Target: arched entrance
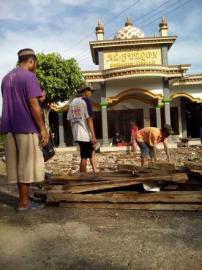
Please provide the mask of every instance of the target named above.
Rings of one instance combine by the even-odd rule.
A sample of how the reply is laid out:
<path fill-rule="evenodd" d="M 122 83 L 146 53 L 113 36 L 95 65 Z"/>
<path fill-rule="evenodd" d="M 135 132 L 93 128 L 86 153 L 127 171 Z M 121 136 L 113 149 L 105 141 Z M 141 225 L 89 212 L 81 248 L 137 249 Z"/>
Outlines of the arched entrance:
<path fill-rule="evenodd" d="M 200 136 L 200 129 L 202 126 L 202 104 L 200 103 L 194 103 L 187 99 L 185 99 L 185 113 L 187 129 L 187 136 L 191 136 L 193 138 L 199 138 Z"/>
<path fill-rule="evenodd" d="M 150 108 L 154 108 L 155 111 L 154 106 L 159 98 L 159 95 L 154 95 L 151 91 L 143 89 L 129 89 L 122 92 L 116 96 L 108 98 L 110 103 L 109 103 L 107 112 L 108 118 L 108 124 L 109 138 L 111 138 L 117 133 L 121 134 L 125 139 L 126 141 L 130 141 L 131 132 L 130 129 L 131 129 L 130 125 L 131 121 L 135 121 L 137 125 L 140 129 L 146 126 L 150 126 L 151 121 L 150 112 Z"/>
<path fill-rule="evenodd" d="M 193 98 L 192 96 L 185 93 L 179 93 L 172 96 L 172 102 L 178 101 L 180 105 L 181 128 L 183 137 L 191 136 L 193 138 L 199 138 L 200 136 L 200 129 L 202 126 L 202 103 L 200 103 L 196 102 L 199 100 Z"/>

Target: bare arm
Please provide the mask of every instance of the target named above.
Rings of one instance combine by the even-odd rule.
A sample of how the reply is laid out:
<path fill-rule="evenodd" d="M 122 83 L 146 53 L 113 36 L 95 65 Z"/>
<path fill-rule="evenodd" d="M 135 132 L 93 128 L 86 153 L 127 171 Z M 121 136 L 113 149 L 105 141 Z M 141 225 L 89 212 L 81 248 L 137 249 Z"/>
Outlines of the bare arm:
<path fill-rule="evenodd" d="M 88 117 L 87 119 L 86 117 L 87 125 L 91 133 L 92 137 L 92 143 L 95 144 L 96 142 L 96 138 L 95 134 L 94 129 L 93 119 L 90 117 Z"/>
<path fill-rule="evenodd" d="M 30 98 L 28 102 L 30 107 L 31 113 L 39 129 L 40 133 L 40 140 L 42 144 L 42 145 L 46 145 L 48 143 L 49 137 L 48 133 L 46 129 L 44 121 L 43 121 L 41 109 L 39 105 L 38 100 L 37 98 Z"/>

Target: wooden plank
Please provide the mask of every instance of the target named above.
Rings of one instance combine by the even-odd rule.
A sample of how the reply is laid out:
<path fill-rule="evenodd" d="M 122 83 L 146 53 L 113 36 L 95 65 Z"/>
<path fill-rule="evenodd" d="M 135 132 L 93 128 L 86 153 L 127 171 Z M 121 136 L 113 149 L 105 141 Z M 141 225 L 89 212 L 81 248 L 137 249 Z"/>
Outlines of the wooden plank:
<path fill-rule="evenodd" d="M 128 177 L 132 176 L 130 172 L 126 171 L 128 172 L 124 171 L 126 172 L 107 172 L 89 173 L 78 173 L 78 174 L 63 176 L 65 175 L 54 175 L 51 180 L 57 181 L 61 180 L 68 181 L 89 181 L 93 180 L 94 181 L 101 180 L 107 177 L 108 178 L 113 177 L 117 178 L 124 177 Z"/>
<path fill-rule="evenodd" d="M 52 202 L 52 201 L 57 202 L 63 201 L 70 202 L 86 202 L 90 203 L 94 202 L 98 203 L 102 202 L 103 203 L 107 202 L 110 203 L 202 203 L 202 191 L 195 191 L 191 192 L 187 191 L 164 191 L 157 193 L 146 193 L 124 192 L 112 192 L 97 194 L 72 194 L 64 192 L 63 193 L 59 192 L 59 193 L 51 191 L 47 193 L 47 201 Z"/>
<path fill-rule="evenodd" d="M 183 166 L 178 166 L 174 163 L 162 162 L 148 162 L 148 167 L 149 169 L 153 169 L 169 172 L 185 172 L 185 167 Z"/>
<path fill-rule="evenodd" d="M 111 175 L 103 176 L 98 176 L 94 177 L 90 176 L 89 178 L 86 174 L 84 177 L 77 178 L 67 177 L 54 178 L 48 182 L 48 184 L 53 185 L 73 184 L 78 185 L 86 184 L 90 184 L 102 182 L 107 181 L 119 181 L 134 180 L 136 176 L 137 177 L 156 177 L 156 174 L 154 173 L 144 173 L 138 172 L 134 173 L 130 172 L 127 172 L 127 174 L 117 174 L 111 173 Z"/>
<path fill-rule="evenodd" d="M 202 204 L 124 204 L 96 203 L 60 203 L 59 206 L 63 208 L 80 208 L 101 209 L 105 209 L 134 210 L 143 210 L 162 211 L 202 211 Z"/>
<path fill-rule="evenodd" d="M 119 178 L 113 177 L 109 177 L 98 179 L 100 180 L 96 179 L 95 181 L 91 180 L 81 180 L 76 181 L 68 180 L 66 182 L 66 179 L 62 180 L 58 180 L 48 183 L 49 185 L 58 186 L 64 186 L 63 188 L 65 189 L 66 187 L 73 186 L 78 186 L 95 185 L 112 184 L 116 183 L 118 184 L 124 182 L 130 181 L 137 182 L 139 183 L 139 179 L 148 179 L 148 177 L 152 177 L 152 179 L 156 179 L 156 176 L 152 175 L 152 176 L 150 175 L 146 177 L 135 177 L 131 175 L 130 177 L 117 177 Z"/>
<path fill-rule="evenodd" d="M 95 186 L 99 187 L 105 185 L 118 185 L 123 182 L 125 183 L 129 181 L 130 182 L 132 181 L 138 184 L 139 184 L 139 182 L 135 180 L 138 178 L 133 179 L 135 178 L 132 177 L 128 179 L 120 178 L 117 179 L 116 177 L 115 180 L 112 176 L 112 178 L 106 178 L 106 180 L 94 181 L 86 181 L 88 180 L 82 181 L 71 181 L 57 182 L 57 184 L 52 184 L 52 182 L 48 189 L 48 190 L 52 189 L 61 190 L 66 190 L 75 187 L 82 187 Z"/>
<path fill-rule="evenodd" d="M 111 189 L 121 187 L 126 187 L 128 186 L 140 184 L 140 182 L 132 180 L 134 181 L 130 182 L 132 181 L 124 181 L 118 182 L 120 181 L 112 182 L 106 182 L 108 181 L 101 183 L 96 183 L 84 185 L 73 186 L 69 186 L 65 185 L 61 187 L 63 191 L 73 193 L 82 193 L 95 191 L 99 191 L 107 189 Z M 52 192 L 54 192 L 54 189 L 52 189 Z"/>
<path fill-rule="evenodd" d="M 122 164 L 118 165 L 118 172 L 119 170 L 124 171 L 131 171 L 134 173 L 138 172 L 139 173 L 148 173 L 158 175 L 166 175 L 169 173 L 176 173 L 185 172 L 185 168 L 182 166 L 176 166 L 172 164 L 168 163 L 159 163 L 149 162 L 148 165 L 148 167 L 143 167 L 135 165 L 129 164 Z"/>
<path fill-rule="evenodd" d="M 182 190 L 186 191 L 184 190 L 191 191 L 201 191 L 202 189 L 202 181 L 199 179 L 190 179 L 185 183 L 181 183 L 177 184 L 171 183 L 165 184 L 163 185 L 162 190 Z"/>
<path fill-rule="evenodd" d="M 179 185 L 178 188 L 179 191 L 202 191 L 202 185 L 191 185 L 187 184 L 185 185 Z"/>
<path fill-rule="evenodd" d="M 201 177 L 202 180 L 202 170 L 195 170 L 191 169 L 189 173 L 189 174 L 191 177 L 198 176 L 196 177 Z"/>
<path fill-rule="evenodd" d="M 62 184 L 70 186 L 79 185 L 79 186 L 84 185 L 90 185 L 109 184 L 113 183 L 111 184 L 122 182 L 124 181 L 124 183 L 128 181 L 146 182 L 149 181 L 170 181 L 179 183 L 183 183 L 187 181 L 188 179 L 186 174 L 182 173 L 173 174 L 165 175 L 147 174 L 143 174 L 139 173 L 141 174 L 135 175 L 130 174 L 122 175 L 118 174 L 118 175 L 111 174 L 111 176 L 93 176 L 91 175 L 88 179 L 88 175 L 80 176 L 80 179 L 74 178 L 69 178 L 69 177 L 61 179 L 54 179 L 50 181 L 49 180 L 49 184 L 55 185 L 60 184 Z"/>
<path fill-rule="evenodd" d="M 128 179 L 129 178 L 124 178 L 120 180 L 116 180 L 114 181 L 114 178 L 110 178 L 113 179 L 112 181 L 93 182 L 89 184 L 70 186 L 72 185 L 65 185 L 60 188 L 71 193 L 80 193 L 96 191 L 111 189 L 116 188 L 126 187 L 136 185 L 141 183 L 154 182 L 161 182 L 168 181 L 170 182 L 185 183 L 188 179 L 187 175 L 183 173 L 178 173 L 180 174 L 173 174 L 165 176 L 164 175 L 160 175 L 148 177 L 139 177 L 135 178 L 135 177 Z M 54 190 L 54 189 L 55 188 L 51 189 Z"/>
<path fill-rule="evenodd" d="M 57 183 L 66 184 L 72 184 L 79 185 L 83 183 L 84 184 L 89 183 L 89 184 L 93 183 L 97 183 L 105 181 L 119 181 L 125 179 L 125 180 L 129 180 L 134 179 L 134 177 L 131 172 L 130 174 L 124 175 L 117 175 L 111 174 L 111 176 L 97 176 L 91 177 L 93 176 L 88 177 L 87 175 L 79 178 L 74 178 L 64 177 L 60 179 L 55 179 L 55 178 L 50 181 L 49 180 L 49 184 L 59 184 Z"/>
<path fill-rule="evenodd" d="M 194 162 L 188 161 L 184 163 L 185 167 L 191 170 L 198 170 L 202 171 L 202 163 L 200 162 L 201 163 L 197 162 Z"/>
<path fill-rule="evenodd" d="M 44 196 L 51 192 L 54 193 L 56 192 L 59 193 L 67 192 L 72 193 L 83 193 L 89 191 L 95 191 L 99 190 L 101 191 L 107 188 L 111 189 L 117 187 L 117 183 L 115 181 L 115 183 L 110 181 L 106 181 L 99 184 L 97 183 L 91 183 L 91 185 L 87 184 L 77 185 L 68 184 L 70 183 L 63 185 L 51 185 L 47 186 L 46 190 L 40 191 L 42 190 L 37 190 L 33 193 L 37 196 Z M 133 185 L 141 184 L 142 183 L 136 182 L 134 182 Z M 128 184 L 124 182 L 124 188 Z M 129 187 L 131 184 L 132 183 L 128 183 Z M 120 187 L 120 182 L 118 184 Z"/>

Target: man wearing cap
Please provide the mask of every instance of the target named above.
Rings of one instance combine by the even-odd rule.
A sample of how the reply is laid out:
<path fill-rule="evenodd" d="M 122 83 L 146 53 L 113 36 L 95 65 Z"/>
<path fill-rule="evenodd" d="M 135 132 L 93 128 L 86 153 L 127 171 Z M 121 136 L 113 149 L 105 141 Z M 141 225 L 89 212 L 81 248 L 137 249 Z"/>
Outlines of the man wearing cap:
<path fill-rule="evenodd" d="M 170 162 L 170 156 L 168 147 L 167 143 L 167 139 L 170 135 L 174 133 L 170 125 L 166 124 L 163 128 L 149 127 L 144 128 L 138 131 L 136 139 L 141 151 L 141 165 L 144 166 L 145 162 L 146 161 L 148 157 L 150 157 L 152 161 L 157 161 L 157 154 L 156 147 L 158 143 L 162 142 L 164 145 L 164 149 L 167 156 L 168 161 Z"/>
<path fill-rule="evenodd" d="M 22 211 L 30 209 L 38 209 L 42 207 L 41 205 L 30 201 L 29 194 L 30 184 L 43 181 L 44 179 L 44 162 L 42 152 L 39 144 L 45 145 L 48 141 L 48 134 L 42 116 L 41 110 L 38 101 L 38 99 L 42 94 L 38 81 L 34 73 L 37 65 L 37 59 L 33 50 L 31 49 L 23 49 L 18 52 L 18 67 L 9 72 L 3 79 L 1 87 L 3 100 L 2 119 L 1 132 L 5 134 L 5 149 L 7 173 L 9 183 L 14 183 L 18 184 L 19 196 L 18 210 Z"/>
<path fill-rule="evenodd" d="M 93 122 L 93 113 L 91 104 L 89 99 L 94 91 L 92 87 L 84 85 L 81 89 L 77 90 L 78 96 L 74 98 L 70 104 L 68 113 L 67 118 L 71 123 L 72 130 L 74 141 L 78 143 L 80 147 L 80 154 L 81 158 L 80 167 L 80 172 L 86 172 L 87 163 L 87 159 L 89 159 L 92 166 L 94 172 L 96 172 L 96 163 L 94 155 L 94 146 L 96 143 L 96 139 Z"/>

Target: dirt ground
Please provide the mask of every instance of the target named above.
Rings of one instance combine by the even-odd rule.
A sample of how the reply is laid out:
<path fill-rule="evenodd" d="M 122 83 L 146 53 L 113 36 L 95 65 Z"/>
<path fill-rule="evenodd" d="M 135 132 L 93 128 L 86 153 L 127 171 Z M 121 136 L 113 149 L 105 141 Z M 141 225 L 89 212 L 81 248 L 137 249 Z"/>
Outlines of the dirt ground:
<path fill-rule="evenodd" d="M 1 160 L 0 163 L 0 270 L 40 270 L 44 269 L 53 270 L 66 270 L 70 269 L 75 270 L 79 269 L 84 270 L 131 269 L 158 270 L 163 269 L 176 270 L 202 270 L 202 212 L 162 211 L 109 210 L 79 209 L 71 209 L 65 208 L 49 207 L 39 211 L 31 211 L 28 213 L 17 213 L 15 209 L 17 201 L 17 195 L 15 186 L 8 186 L 5 179 L 5 168 Z M 57 156 L 57 161 L 65 157 L 63 153 L 63 157 Z M 71 157 L 77 159 L 74 153 Z M 49 169 L 53 167 L 49 165 Z"/>

